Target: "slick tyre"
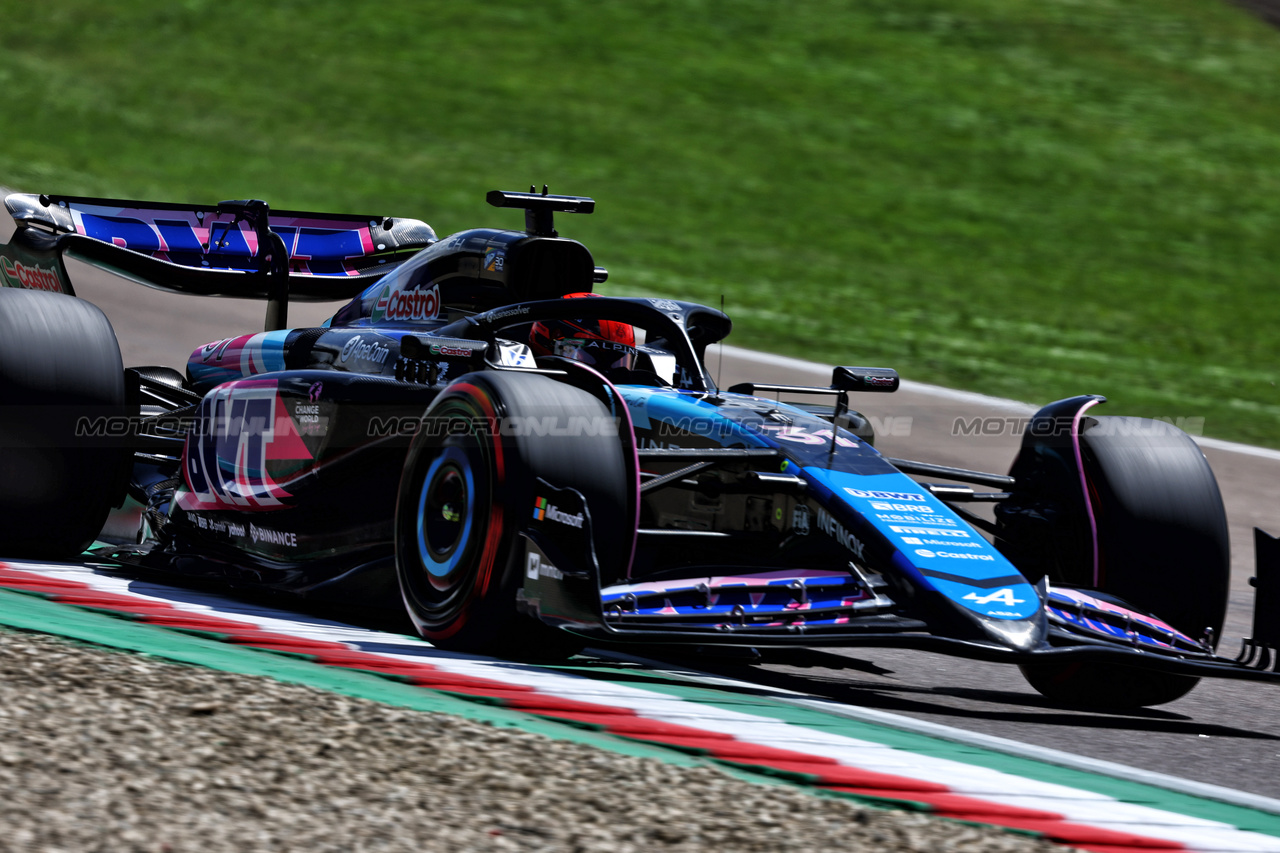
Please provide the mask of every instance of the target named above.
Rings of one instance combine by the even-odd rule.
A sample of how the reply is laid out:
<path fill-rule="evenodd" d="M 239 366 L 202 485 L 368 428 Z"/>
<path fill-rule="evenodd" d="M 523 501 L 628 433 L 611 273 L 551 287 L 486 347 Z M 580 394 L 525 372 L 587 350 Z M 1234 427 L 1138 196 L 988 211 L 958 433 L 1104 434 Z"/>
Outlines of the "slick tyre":
<path fill-rule="evenodd" d="M 1221 633 L 1229 591 L 1229 542 L 1225 512 L 1216 480 L 1201 450 L 1188 435 L 1165 423 L 1137 418 L 1103 417 L 1085 419 L 1081 434 L 1081 451 L 1097 533 L 1099 563 L 1097 589 L 1133 607 L 1154 614 L 1193 638 L 1211 635 L 1215 644 Z M 1096 707 L 1131 708 L 1164 704 L 1185 696 L 1200 680 L 1196 677 L 1145 670 L 1113 664 L 1075 663 L 1021 667 L 1029 683 L 1041 694 L 1064 703 Z"/>
<path fill-rule="evenodd" d="M 48 559 L 68 559 L 82 552 L 100 531 L 108 513 L 123 498 L 129 451 L 103 427 L 105 417 L 118 419 L 126 413 L 126 391 L 120 352 L 111 324 L 95 305 L 65 294 L 0 288 L 0 556 Z"/>
<path fill-rule="evenodd" d="M 523 582 L 523 539 L 518 533 L 533 515 L 538 479 L 580 492 L 589 506 L 593 548 L 603 571 L 629 558 L 634 537 L 634 505 L 626 490 L 633 481 L 620 438 L 607 434 L 556 435 L 554 430 L 524 431 L 506 425 L 594 423 L 611 415 L 601 402 L 586 392 L 540 375 L 494 372 L 471 374 L 455 381 L 430 405 L 408 452 L 398 498 L 395 529 L 397 571 L 405 607 L 418 632 L 437 646 L 455 650 L 543 660 L 564 659 L 581 648 L 581 640 L 520 610 L 516 599 Z"/>

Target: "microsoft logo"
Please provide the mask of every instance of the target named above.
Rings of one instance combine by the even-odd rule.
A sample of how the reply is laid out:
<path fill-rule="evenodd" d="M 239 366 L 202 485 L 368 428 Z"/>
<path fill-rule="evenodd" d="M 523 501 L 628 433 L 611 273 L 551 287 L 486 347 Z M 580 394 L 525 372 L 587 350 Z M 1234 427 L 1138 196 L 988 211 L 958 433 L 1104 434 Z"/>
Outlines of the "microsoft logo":
<path fill-rule="evenodd" d="M 539 496 L 536 500 L 533 515 L 535 521 L 549 520 L 577 528 L 582 528 L 585 518 L 583 513 L 571 514 L 561 511 L 555 506 L 551 504 L 543 497 Z"/>

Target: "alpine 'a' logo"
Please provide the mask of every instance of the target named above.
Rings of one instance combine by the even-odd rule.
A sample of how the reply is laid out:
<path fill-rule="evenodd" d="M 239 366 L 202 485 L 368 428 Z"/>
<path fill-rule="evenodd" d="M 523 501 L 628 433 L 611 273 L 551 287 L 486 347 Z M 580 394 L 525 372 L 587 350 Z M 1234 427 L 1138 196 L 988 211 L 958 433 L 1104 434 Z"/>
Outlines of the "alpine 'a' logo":
<path fill-rule="evenodd" d="M 1013 588 L 1004 588 L 995 592 L 980 596 L 977 593 L 971 592 L 964 596 L 964 599 L 973 601 L 978 604 L 983 605 L 998 602 L 1007 606 L 1012 607 L 1025 601 L 1022 599 L 1015 599 Z"/>
<path fill-rule="evenodd" d="M 383 287 L 371 313 L 370 321 L 377 323 L 384 320 L 395 321 L 415 321 L 435 319 L 439 315 L 440 305 L 440 297 L 439 286 L 434 284 L 427 290 L 400 290 L 391 285 Z"/>

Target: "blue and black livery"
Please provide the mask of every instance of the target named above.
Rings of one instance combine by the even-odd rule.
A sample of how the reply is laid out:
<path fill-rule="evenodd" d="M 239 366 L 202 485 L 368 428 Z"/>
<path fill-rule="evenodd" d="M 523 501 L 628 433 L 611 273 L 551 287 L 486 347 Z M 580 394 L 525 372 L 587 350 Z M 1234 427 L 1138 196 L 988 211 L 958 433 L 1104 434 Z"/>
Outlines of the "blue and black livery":
<path fill-rule="evenodd" d="M 1274 680 L 1266 618 L 1242 662 L 1216 655 L 1226 599 L 1226 520 L 1211 471 L 1189 438 L 1160 423 L 1092 415 L 1100 397 L 1078 397 L 1048 405 L 1032 421 L 1010 474 L 985 473 L 885 457 L 852 398 L 897 390 L 898 374 L 886 368 L 836 367 L 829 387 L 742 385 L 720 390 L 703 365 L 706 349 L 730 333 L 730 318 L 712 308 L 667 298 L 561 298 L 590 292 L 609 276 L 583 244 L 557 235 L 553 213 L 593 211 L 591 199 L 540 193 L 489 193 L 490 204 L 526 211 L 524 230 L 474 229 L 442 238 L 416 220 L 274 211 L 258 200 L 202 206 L 12 194 L 0 254 L 6 282 L 21 298 L 0 290 L 0 327 L 41 358 L 84 343 L 115 348 L 110 331 L 56 331 L 75 295 L 63 259 L 69 256 L 166 290 L 264 299 L 265 330 L 213 342 L 191 353 L 184 373 L 167 367 L 133 367 L 94 404 L 126 418 L 135 428 L 92 452 L 128 455 L 75 485 L 87 520 L 40 522 L 39 536 L 0 535 L 0 546 L 53 557 L 96 538 L 109 506 L 126 493 L 142 508 L 136 543 L 99 544 L 94 557 L 121 567 L 212 577 L 329 600 L 403 606 L 422 636 L 451 648 L 546 657 L 571 653 L 586 642 L 736 646 L 761 650 L 867 645 L 910 647 L 1020 664 L 1038 690 L 1063 701 L 1118 705 L 1157 704 L 1184 694 L 1200 675 Z M 611 372 L 529 348 L 532 325 L 563 320 L 621 322 L 642 333 L 629 368 Z M 290 300 L 346 298 L 350 301 L 320 328 L 288 327 Z M 1259 568 L 1260 602 L 1275 609 L 1276 572 Z M 0 371 L 17 371 L 22 354 L 0 350 Z M 35 311 L 54 332 L 36 332 L 23 318 Z"/>

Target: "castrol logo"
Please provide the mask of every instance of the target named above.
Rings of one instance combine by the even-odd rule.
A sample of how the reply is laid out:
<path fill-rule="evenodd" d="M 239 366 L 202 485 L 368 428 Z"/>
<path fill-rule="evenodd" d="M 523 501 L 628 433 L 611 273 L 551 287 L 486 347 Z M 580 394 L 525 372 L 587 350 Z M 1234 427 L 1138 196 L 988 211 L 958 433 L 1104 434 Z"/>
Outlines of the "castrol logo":
<path fill-rule="evenodd" d="M 28 266 L 5 257 L 0 259 L 0 271 L 4 279 L 2 283 L 6 286 L 55 292 L 64 292 L 56 273 L 51 268 L 47 269 L 36 266 Z"/>
<path fill-rule="evenodd" d="M 440 310 L 440 295 L 438 285 L 432 285 L 428 290 L 415 290 L 405 291 L 394 289 L 391 284 L 382 289 L 371 314 L 371 320 L 375 323 L 386 321 L 418 321 L 436 319 Z"/>

